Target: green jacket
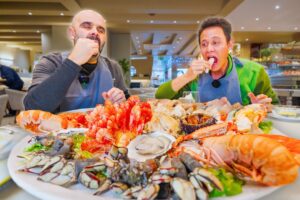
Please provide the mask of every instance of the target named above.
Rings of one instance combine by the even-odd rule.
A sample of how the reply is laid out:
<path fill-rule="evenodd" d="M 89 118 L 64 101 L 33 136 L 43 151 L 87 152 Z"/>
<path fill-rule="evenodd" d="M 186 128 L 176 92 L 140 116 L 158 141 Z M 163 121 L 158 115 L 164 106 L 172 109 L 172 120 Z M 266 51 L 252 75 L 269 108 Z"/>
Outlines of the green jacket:
<path fill-rule="evenodd" d="M 276 93 L 273 91 L 270 80 L 263 66 L 255 62 L 249 60 L 237 58 L 233 59 L 229 54 L 228 58 L 229 64 L 226 74 L 229 74 L 231 71 L 233 66 L 232 62 L 234 60 L 240 85 L 241 96 L 243 104 L 244 105 L 250 104 L 250 100 L 248 96 L 248 92 L 252 92 L 256 95 L 260 94 L 264 94 L 271 98 L 272 98 L 272 104 L 276 104 L 280 102 L 279 101 Z M 196 79 L 190 82 L 177 92 L 172 89 L 171 85 L 171 81 L 162 84 L 158 89 L 155 95 L 156 98 L 161 99 L 165 98 L 168 99 L 177 99 L 182 96 L 184 91 L 197 91 L 198 87 L 198 77 Z"/>

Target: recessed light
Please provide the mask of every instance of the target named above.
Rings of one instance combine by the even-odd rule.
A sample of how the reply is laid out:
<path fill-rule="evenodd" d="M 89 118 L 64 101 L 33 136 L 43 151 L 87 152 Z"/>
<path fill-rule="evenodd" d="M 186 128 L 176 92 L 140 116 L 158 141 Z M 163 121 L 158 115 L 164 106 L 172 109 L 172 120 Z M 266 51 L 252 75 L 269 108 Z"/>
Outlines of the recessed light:
<path fill-rule="evenodd" d="M 255 20 L 258 21 L 261 19 L 258 17 L 256 17 Z"/>
<path fill-rule="evenodd" d="M 271 30 L 271 27 L 266 28 L 269 30 Z"/>
<path fill-rule="evenodd" d="M 246 28 L 243 26 L 242 25 L 241 30 L 244 30 Z"/>
<path fill-rule="evenodd" d="M 175 21 L 174 19 L 173 23 L 177 23 L 176 19 Z"/>
<path fill-rule="evenodd" d="M 298 27 L 294 27 L 294 30 L 298 30 Z"/>
<path fill-rule="evenodd" d="M 27 44 L 27 42 L 22 42 L 25 44 Z"/>
<path fill-rule="evenodd" d="M 197 24 L 201 23 L 199 22 L 201 21 L 197 21 Z"/>
<path fill-rule="evenodd" d="M 59 14 L 62 16 L 64 16 L 64 13 L 62 12 Z"/>
<path fill-rule="evenodd" d="M 35 31 L 38 33 L 40 33 L 40 30 Z"/>
<path fill-rule="evenodd" d="M 245 41 L 249 41 L 248 37 L 247 39 L 246 37 Z"/>
<path fill-rule="evenodd" d="M 278 6 L 277 4 L 275 7 L 276 10 L 279 10 L 280 8 L 279 4 Z"/>
<path fill-rule="evenodd" d="M 151 19 L 150 23 L 154 23 L 153 19 L 152 21 Z"/>
<path fill-rule="evenodd" d="M 138 40 L 140 38 L 137 36 L 134 38 Z"/>
<path fill-rule="evenodd" d="M 130 20 L 127 20 L 127 23 L 130 23 Z"/>
<path fill-rule="evenodd" d="M 16 33 L 16 30 L 11 31 L 14 33 Z"/>
<path fill-rule="evenodd" d="M 32 15 L 32 12 L 28 12 L 28 15 Z"/>

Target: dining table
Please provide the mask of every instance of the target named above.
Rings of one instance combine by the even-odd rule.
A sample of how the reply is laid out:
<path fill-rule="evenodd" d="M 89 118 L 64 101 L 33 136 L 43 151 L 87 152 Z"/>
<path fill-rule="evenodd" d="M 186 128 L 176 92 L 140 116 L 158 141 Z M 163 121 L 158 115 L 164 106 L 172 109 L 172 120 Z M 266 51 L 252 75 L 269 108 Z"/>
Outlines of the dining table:
<path fill-rule="evenodd" d="M 281 200 L 285 199 L 292 200 L 300 200 L 300 180 L 299 176 L 294 183 L 287 185 L 281 187 L 269 194 L 260 198 L 262 200 Z M 19 199 L 33 200 L 42 199 L 42 197 L 38 197 L 34 196 L 29 192 L 24 190 L 19 186 L 11 180 L 4 185 L 0 187 L 0 199 L 7 200 L 21 200 Z M 271 120 L 273 124 L 273 128 L 291 137 L 300 139 L 300 122 L 292 122 L 279 120 L 272 118 L 268 118 L 268 120 Z M 234 199 L 240 199 L 236 196 Z M 231 199 L 230 197 L 225 199 Z M 88 199 L 88 195 L 87 197 L 86 199 Z M 299 172 L 300 174 L 300 169 Z"/>

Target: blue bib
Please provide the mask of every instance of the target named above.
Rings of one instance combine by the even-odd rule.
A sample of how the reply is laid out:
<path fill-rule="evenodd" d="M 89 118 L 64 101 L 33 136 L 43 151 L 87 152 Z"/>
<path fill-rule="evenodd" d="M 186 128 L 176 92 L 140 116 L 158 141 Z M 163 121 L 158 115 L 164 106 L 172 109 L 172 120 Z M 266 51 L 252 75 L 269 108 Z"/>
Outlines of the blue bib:
<path fill-rule="evenodd" d="M 66 93 L 65 97 L 60 106 L 60 111 L 72 110 L 76 109 L 85 108 L 89 108 L 94 107 L 98 104 L 103 104 L 104 100 L 101 94 L 109 90 L 113 87 L 113 79 L 110 71 L 105 61 L 99 57 L 98 60 L 97 65 L 93 72 L 89 76 L 89 81 L 86 85 L 82 86 L 77 77 L 73 82 Z M 63 60 L 67 57 L 62 53 Z"/>
<path fill-rule="evenodd" d="M 199 76 L 198 83 L 198 94 L 200 102 L 205 102 L 224 97 L 227 97 L 228 101 L 232 104 L 236 103 L 238 102 L 242 104 L 242 101 L 240 89 L 240 85 L 236 69 L 235 62 L 233 62 L 233 64 L 231 72 L 223 78 L 219 79 L 220 85 L 221 83 L 220 87 L 216 88 L 211 85 L 214 80 L 209 73 L 206 73 Z"/>

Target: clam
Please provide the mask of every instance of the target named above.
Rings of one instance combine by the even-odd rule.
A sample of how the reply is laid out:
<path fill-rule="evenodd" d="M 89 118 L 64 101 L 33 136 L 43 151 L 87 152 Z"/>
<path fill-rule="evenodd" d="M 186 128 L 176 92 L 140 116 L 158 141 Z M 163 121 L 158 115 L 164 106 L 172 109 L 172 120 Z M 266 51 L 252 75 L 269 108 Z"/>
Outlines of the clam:
<path fill-rule="evenodd" d="M 145 160 L 153 159 L 163 154 L 169 150 L 172 146 L 172 144 L 175 140 L 176 139 L 172 136 L 166 133 L 160 132 L 153 132 L 155 133 L 141 135 L 132 140 L 128 146 L 128 157 L 137 161 L 142 162 L 147 161 Z"/>

